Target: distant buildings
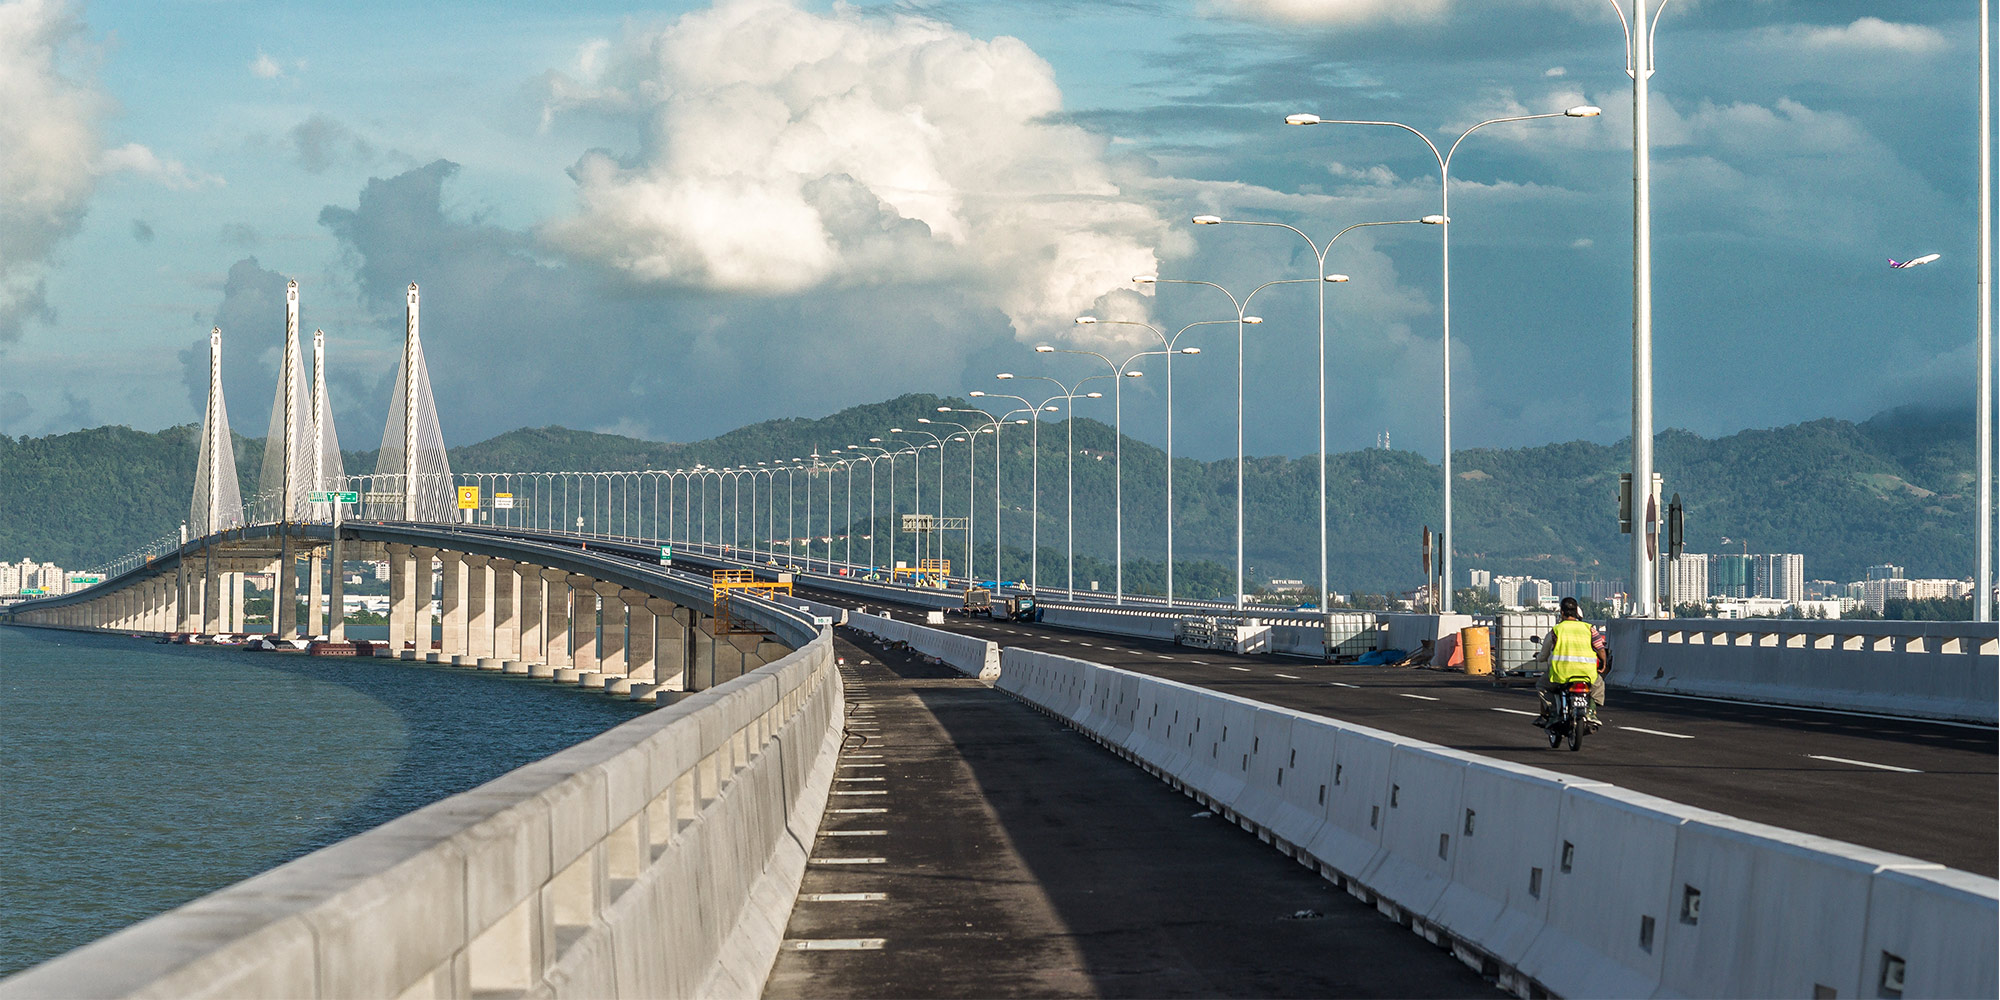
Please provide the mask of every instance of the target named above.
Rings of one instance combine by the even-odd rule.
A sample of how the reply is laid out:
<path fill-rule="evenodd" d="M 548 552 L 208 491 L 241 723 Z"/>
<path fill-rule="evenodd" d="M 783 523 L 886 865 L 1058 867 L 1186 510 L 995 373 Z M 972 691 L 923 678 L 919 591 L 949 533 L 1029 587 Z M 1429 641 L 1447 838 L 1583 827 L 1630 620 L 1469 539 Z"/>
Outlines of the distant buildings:
<path fill-rule="evenodd" d="M 0 597 L 24 594 L 39 596 L 45 594 L 57 595 L 67 593 L 71 589 L 68 571 L 52 562 L 37 562 L 30 557 L 15 563 L 0 563 Z"/>
<path fill-rule="evenodd" d="M 1803 554 L 1762 554 L 1752 556 L 1753 582 L 1752 596 L 1774 599 L 1785 603 L 1796 603 L 1806 599 Z"/>

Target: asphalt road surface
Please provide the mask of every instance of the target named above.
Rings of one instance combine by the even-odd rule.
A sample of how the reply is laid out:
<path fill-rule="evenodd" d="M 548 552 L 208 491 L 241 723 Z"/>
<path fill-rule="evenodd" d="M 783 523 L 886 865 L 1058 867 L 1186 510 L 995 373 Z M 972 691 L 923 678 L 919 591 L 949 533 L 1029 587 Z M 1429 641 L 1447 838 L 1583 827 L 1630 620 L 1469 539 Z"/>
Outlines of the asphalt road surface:
<path fill-rule="evenodd" d="M 2000 812 L 1996 805 L 1996 729 L 1858 715 L 1612 691 L 1601 714 L 1605 727 L 1585 740 L 1582 751 L 1552 750 L 1530 721 L 1538 708 L 1533 690 L 1428 669 L 1321 665 L 1302 658 L 1271 655 L 1244 656 L 1179 647 L 1170 643 L 948 614 L 942 628 L 1025 648 L 1047 651 L 1132 670 L 1437 743 L 1448 747 L 1598 780 L 1733 816 L 1912 856 L 1989 876 L 2000 874 Z M 884 604 L 802 587 L 801 596 L 846 608 Z M 890 605 L 900 619 L 922 621 L 921 608 Z"/>
<path fill-rule="evenodd" d="M 1496 987 L 1458 960 L 1054 719 L 947 667 L 926 664 L 909 653 L 839 642 L 850 717 L 832 793 L 765 997 L 1170 997 L 1303 996 L 1500 997 Z"/>

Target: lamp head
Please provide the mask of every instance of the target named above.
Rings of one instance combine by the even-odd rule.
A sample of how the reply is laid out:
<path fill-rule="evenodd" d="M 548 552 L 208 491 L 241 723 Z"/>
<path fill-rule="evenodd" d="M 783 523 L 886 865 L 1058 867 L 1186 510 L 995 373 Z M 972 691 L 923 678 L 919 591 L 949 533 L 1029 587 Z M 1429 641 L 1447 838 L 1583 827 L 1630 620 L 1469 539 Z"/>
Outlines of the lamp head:
<path fill-rule="evenodd" d="M 1350 280 L 1349 276 L 1345 274 L 1329 274 L 1324 276 L 1324 281 L 1331 283 L 1345 283 Z"/>
<path fill-rule="evenodd" d="M 1155 283 L 1159 280 L 1157 274 L 1146 274 L 1144 275 L 1137 275 L 1132 278 L 1133 282 L 1141 284 L 1150 284 Z"/>
<path fill-rule="evenodd" d="M 1027 418 L 1016 418 L 1014 422 L 1015 423 L 1020 425 L 1024 425 L 1030 422 Z"/>
<path fill-rule="evenodd" d="M 1195 355 L 1201 353 L 1200 349 L 1196 347 L 1181 348 L 1178 353 L 1186 355 Z"/>
<path fill-rule="evenodd" d="M 1033 349 L 1037 353 L 1052 353 L 1055 349 L 1050 345 L 1038 345 Z"/>
<path fill-rule="evenodd" d="M 1599 117 L 1602 113 L 1600 107 L 1585 105 L 1569 108 L 1563 112 L 1565 116 L 1575 118 Z"/>
<path fill-rule="evenodd" d="M 1052 404 L 1049 404 L 1044 407 L 1045 412 L 1059 412 L 1060 408 Z"/>
<path fill-rule="evenodd" d="M 891 433 L 905 433 L 904 428 L 898 427 L 893 427 L 889 429 Z"/>
<path fill-rule="evenodd" d="M 1101 399 L 1103 394 L 1097 391 L 1096 391 L 1085 394 L 1085 398 L 1097 399 Z"/>
<path fill-rule="evenodd" d="M 883 439 L 879 437 L 871 437 L 867 440 L 873 443 L 882 443 Z"/>
<path fill-rule="evenodd" d="M 1223 221 L 1219 216 L 1211 215 L 1199 215 L 1192 218 L 1191 223 L 1198 225 L 1214 225 L 1219 224 Z"/>
<path fill-rule="evenodd" d="M 1249 325 L 1257 325 L 1263 322 L 1262 318 L 1257 316 L 1246 316 L 1241 319 L 1242 323 Z"/>
<path fill-rule="evenodd" d="M 941 406 L 936 408 L 936 412 L 952 412 L 952 408 L 947 406 Z"/>
<path fill-rule="evenodd" d="M 1124 372 L 1124 377 L 1137 378 L 1142 376 L 1144 372 L 1137 370 Z"/>
<path fill-rule="evenodd" d="M 1076 325 L 1092 325 L 1099 322 L 1097 318 L 1093 316 L 1079 316 L 1074 321 Z"/>
<path fill-rule="evenodd" d="M 1318 115 L 1309 113 L 1287 115 L 1285 124 L 1296 126 L 1316 125 L 1321 123 L 1322 119 Z"/>
<path fill-rule="evenodd" d="M 1422 224 L 1431 225 L 1440 225 L 1445 224 L 1449 221 L 1446 216 L 1439 214 L 1425 215 L 1419 220 Z"/>
<path fill-rule="evenodd" d="M 987 394 L 983 391 L 979 390 L 973 390 L 968 395 L 973 398 L 982 398 Z"/>
<path fill-rule="evenodd" d="M 929 424 L 933 422 L 929 418 L 919 417 L 917 422 L 921 424 Z"/>
<path fill-rule="evenodd" d="M 1002 380 L 1012 380 L 1015 376 L 1011 373 L 1003 373 L 1005 372 L 996 374 L 996 378 Z"/>

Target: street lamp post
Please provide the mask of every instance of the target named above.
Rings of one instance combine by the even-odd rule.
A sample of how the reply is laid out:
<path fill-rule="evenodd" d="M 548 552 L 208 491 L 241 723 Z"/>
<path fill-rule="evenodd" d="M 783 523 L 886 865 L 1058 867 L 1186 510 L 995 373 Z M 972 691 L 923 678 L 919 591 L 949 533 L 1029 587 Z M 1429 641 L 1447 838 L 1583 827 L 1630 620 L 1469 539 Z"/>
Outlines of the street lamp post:
<path fill-rule="evenodd" d="M 875 463 L 883 455 L 889 454 L 887 449 L 871 446 L 850 444 L 846 447 L 851 451 L 873 451 L 881 454 L 868 455 L 870 471 L 869 500 L 870 527 L 869 540 L 869 556 L 871 576 L 877 567 L 874 548 L 875 535 L 879 527 L 876 511 Z M 871 438 L 872 442 L 880 439 Z"/>
<path fill-rule="evenodd" d="M 1004 413 L 997 419 L 982 410 L 957 410 L 953 412 L 971 413 L 986 416 L 991 423 L 990 429 L 994 436 L 994 525 L 995 547 L 994 567 L 995 573 L 995 594 L 999 593 L 1004 581 L 1004 567 L 1002 551 L 1002 507 L 1000 471 L 1001 447 L 1000 431 L 1010 419 L 1020 425 L 1031 423 L 1028 417 L 1015 418 L 1016 414 L 1025 413 L 1036 414 L 1032 408 L 1018 408 Z M 968 394 L 973 398 L 982 398 L 989 394 L 975 389 Z M 1027 401 L 1015 396 L 1007 396 L 1007 398 Z"/>
<path fill-rule="evenodd" d="M 968 395 L 973 398 L 982 398 L 990 395 L 996 398 L 1012 399 L 1023 403 L 1026 412 L 1032 413 L 1031 432 L 1031 518 L 1030 591 L 1038 591 L 1039 545 L 1038 539 L 1039 525 L 1039 429 L 1042 412 L 1055 410 L 1051 404 L 1056 397 L 1051 397 L 1038 406 L 1024 397 L 973 390 Z M 996 557 L 998 550 L 998 538 L 997 523 L 999 515 L 998 483 L 996 471 Z M 1002 373 L 998 378 L 1011 379 L 1012 374 Z M 999 457 L 996 453 L 996 470 Z"/>
<path fill-rule="evenodd" d="M 1294 283 L 1317 282 L 1322 279 L 1280 279 L 1263 283 L 1239 300 L 1220 284 L 1198 280 L 1160 278 L 1156 275 L 1140 275 L 1133 278 L 1136 283 L 1179 284 L 1204 285 L 1222 291 L 1231 301 L 1237 315 L 1238 376 L 1236 382 L 1237 419 L 1236 424 L 1237 466 L 1236 487 L 1236 574 L 1233 606 L 1240 610 L 1243 606 L 1245 594 L 1244 530 L 1245 516 L 1244 499 L 1245 457 L 1244 440 L 1245 326 L 1262 324 L 1262 318 L 1244 315 L 1255 294 L 1272 285 Z"/>
<path fill-rule="evenodd" d="M 1194 217 L 1195 224 L 1214 225 L 1238 225 L 1281 228 L 1291 231 L 1306 241 L 1316 260 L 1315 273 L 1325 277 L 1317 286 L 1318 312 L 1318 468 L 1319 585 L 1321 610 L 1326 610 L 1329 590 L 1328 569 L 1327 396 L 1326 284 L 1348 281 L 1345 275 L 1325 274 L 1326 259 L 1333 246 L 1340 238 L 1353 229 L 1378 226 L 1417 224 L 1442 224 L 1445 218 L 1438 214 L 1419 219 L 1356 223 L 1343 228 L 1321 245 L 1298 228 L 1282 223 L 1225 219 L 1211 215 Z"/>
<path fill-rule="evenodd" d="M 1097 358 L 1111 368 L 1114 380 L 1114 462 L 1115 582 L 1114 603 L 1123 604 L 1122 565 L 1122 387 L 1125 378 L 1140 378 L 1144 373 L 1127 367 L 1142 357 L 1170 355 L 1170 351 L 1152 351 L 1135 353 L 1120 364 L 1097 352 L 1061 349 L 1048 345 L 1040 345 L 1034 349 L 1039 353 L 1061 353 L 1085 355 Z M 1090 325 L 1083 322 L 1091 317 L 1078 317 L 1078 325 Z"/>
<path fill-rule="evenodd" d="M 1474 132 L 1489 125 L 1560 117 L 1585 118 L 1600 116 L 1601 110 L 1593 106 L 1576 106 L 1561 112 L 1490 119 L 1479 122 L 1466 129 L 1442 152 L 1424 132 L 1400 122 L 1386 121 L 1324 119 L 1314 114 L 1295 114 L 1287 117 L 1286 124 L 1301 126 L 1328 124 L 1387 126 L 1402 129 L 1418 136 L 1433 153 L 1440 170 L 1442 233 L 1442 420 L 1443 516 L 1440 561 L 1441 577 L 1443 581 L 1440 609 L 1445 614 L 1453 611 L 1452 459 L 1451 448 L 1450 322 L 1451 318 L 1449 165 L 1460 143 Z M 1634 498 L 1642 488 L 1650 496 L 1651 469 L 1650 400 L 1650 309 L 1648 297 L 1646 364 L 1646 434 L 1642 446 L 1635 426 L 1634 456 L 1637 465 L 1643 448 L 1645 476 L 1641 479 L 1635 467 Z M 1651 593 L 1650 571 L 1642 573 L 1639 567 L 1650 563 L 1635 563 L 1635 577 L 1649 578 L 1645 584 L 1634 581 L 1635 593 Z M 1644 541 L 1635 534 L 1635 557 L 1643 552 Z M 1639 366 L 1635 364 L 1635 386 Z M 1639 407 L 1635 400 L 1635 420 Z"/>
<path fill-rule="evenodd" d="M 968 448 L 968 500 L 965 538 L 966 566 L 965 573 L 969 586 L 978 576 L 973 570 L 973 539 L 975 523 L 974 510 L 974 484 L 976 464 L 976 430 L 958 422 L 941 420 L 933 421 L 929 418 L 919 418 L 919 423 L 935 423 L 959 428 L 964 433 Z M 945 413 L 955 412 L 951 407 L 939 406 L 936 412 Z M 941 478 L 940 493 L 943 487 Z"/>
<path fill-rule="evenodd" d="M 1018 376 L 1026 379 L 1048 381 L 1064 389 L 1064 394 L 1050 398 L 1065 400 L 1066 450 L 1066 513 L 1067 531 L 1066 554 L 1066 586 L 1070 600 L 1075 599 L 1074 572 L 1074 491 L 1073 483 L 1074 461 L 1074 398 L 1101 398 L 1102 393 L 1080 393 L 1076 391 L 1089 382 L 1114 376 L 1090 376 L 1069 386 L 1049 376 Z M 1010 373 L 1001 373 L 995 377 L 1004 380 L 1018 377 Z"/>
<path fill-rule="evenodd" d="M 1153 332 L 1162 342 L 1167 360 L 1166 377 L 1166 474 L 1165 478 L 1166 514 L 1165 536 L 1166 553 L 1165 602 L 1171 608 L 1174 594 L 1173 519 L 1173 358 L 1175 354 L 1198 355 L 1202 349 L 1193 347 L 1175 349 L 1179 336 L 1195 326 L 1229 324 L 1235 320 L 1198 321 L 1182 327 L 1171 337 L 1151 325 L 1136 321 L 1100 320 L 1094 317 L 1084 316 L 1075 320 L 1079 324 L 1094 324 L 1139 326 Z"/>

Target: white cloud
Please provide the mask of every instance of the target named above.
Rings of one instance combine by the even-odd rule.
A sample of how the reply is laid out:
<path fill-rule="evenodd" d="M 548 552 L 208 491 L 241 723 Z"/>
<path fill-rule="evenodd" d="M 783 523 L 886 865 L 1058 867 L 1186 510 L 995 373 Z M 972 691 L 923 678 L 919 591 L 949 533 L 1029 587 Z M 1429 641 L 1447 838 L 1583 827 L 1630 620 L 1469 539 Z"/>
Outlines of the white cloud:
<path fill-rule="evenodd" d="M 1567 71 L 1565 67 L 1561 66 L 1554 66 L 1544 71 L 1544 77 L 1549 78 L 1559 78 L 1567 75 Z"/>
<path fill-rule="evenodd" d="M 1811 47 L 1823 49 L 1881 51 L 1906 54 L 1927 54 L 1944 50 L 1947 43 L 1941 32 L 1928 26 L 1899 24 L 1868 16 L 1843 27 L 1801 27 L 1778 30 Z"/>
<path fill-rule="evenodd" d="M 1453 0 L 1217 0 L 1217 6 L 1223 11 L 1242 16 L 1302 23 L 1343 23 L 1391 20 L 1402 22 L 1437 20 L 1450 10 Z"/>
<path fill-rule="evenodd" d="M 1047 120 L 1063 107 L 1051 67 L 1016 38 L 976 39 L 938 21 L 912 16 L 874 16 L 843 5 L 821 15 L 780 0 L 721 0 L 660 30 L 635 30 L 608 48 L 593 42 L 578 55 L 583 80 L 551 74 L 547 97 L 551 114 L 577 108 L 633 117 L 646 128 L 642 152 L 628 161 L 593 152 L 576 164 L 581 210 L 544 228 L 547 239 L 581 258 L 612 266 L 640 283 L 781 294 L 827 285 L 934 283 L 976 307 L 998 308 L 1023 339 L 1068 326 L 1109 292 L 1129 290 L 1131 275 L 1155 270 L 1155 247 L 1170 236 L 1162 218 L 1122 187 L 1103 157 L 1103 141 L 1078 128 Z"/>
<path fill-rule="evenodd" d="M 59 58 L 83 29 L 80 20 L 63 0 L 14 0 L 0 3 L 0 342 L 18 339 L 23 322 L 52 315 L 43 290 L 47 263 L 59 244 L 75 232 L 82 221 L 94 184 L 90 165 L 99 145 L 98 126 L 106 104 L 92 82 L 65 76 L 58 67 Z"/>
<path fill-rule="evenodd" d="M 249 65 L 249 69 L 253 76 L 263 79 L 274 79 L 283 75 L 283 68 L 266 53 L 259 51 L 256 57 Z"/>
<path fill-rule="evenodd" d="M 221 186 L 223 181 L 217 176 L 192 170 L 179 161 L 161 157 L 148 147 L 137 143 L 129 143 L 123 146 L 104 152 L 96 163 L 96 172 L 100 174 L 130 173 L 156 182 L 172 190 L 192 190 L 204 187 Z"/>

